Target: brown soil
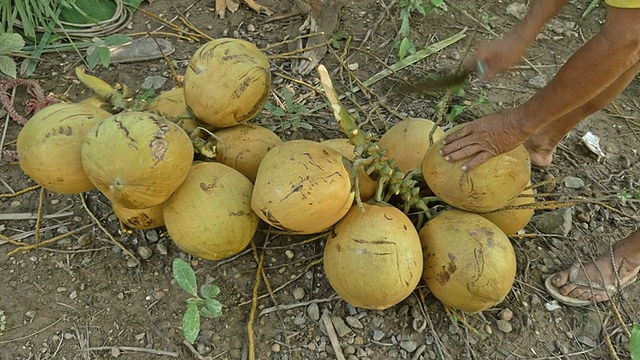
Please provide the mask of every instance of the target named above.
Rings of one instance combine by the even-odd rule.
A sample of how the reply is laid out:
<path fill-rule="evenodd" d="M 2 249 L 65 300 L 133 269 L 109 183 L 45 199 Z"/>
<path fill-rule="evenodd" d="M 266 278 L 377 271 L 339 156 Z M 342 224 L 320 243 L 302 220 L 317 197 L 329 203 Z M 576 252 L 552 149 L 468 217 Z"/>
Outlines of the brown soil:
<path fill-rule="evenodd" d="M 573 207 L 574 226 L 568 236 L 542 234 L 530 224 L 525 231 L 532 236 L 511 238 L 518 258 L 518 274 L 512 290 L 502 303 L 480 314 L 448 313 L 422 283 L 414 294 L 396 306 L 383 311 L 357 310 L 339 298 L 328 284 L 321 264 L 313 263 L 322 256 L 324 238 L 303 243 L 306 238 L 272 234 L 263 225 L 254 239 L 260 253 L 265 248 L 264 268 L 276 299 L 270 299 L 263 281 L 253 327 L 256 359 L 337 359 L 324 325 L 317 317 L 327 311 L 339 331 L 341 318 L 351 330 L 338 334 L 340 348 L 347 359 L 499 359 L 612 358 L 612 350 L 622 359 L 629 358 L 628 339 L 622 328 L 638 320 L 640 286 L 630 286 L 616 301 L 595 307 L 547 309 L 552 298 L 544 291 L 543 278 L 579 260 L 588 261 L 638 226 L 630 216 L 636 213 L 637 200 L 619 201 L 620 195 L 637 191 L 639 171 L 637 161 L 640 84 L 636 79 L 616 102 L 579 124 L 565 139 L 555 155 L 554 163 L 546 172 L 534 171 L 534 183 L 553 177 L 579 176 L 587 184 L 581 189 L 569 189 L 559 182 L 552 190 L 561 195 L 549 199 L 583 199 Z M 249 351 L 247 331 L 257 264 L 250 249 L 226 261 L 206 261 L 190 258 L 175 246 L 163 229 L 123 233 L 105 198 L 95 190 L 85 193 L 86 209 L 80 197 L 44 193 L 40 242 L 89 224 L 77 234 L 40 248 L 0 258 L 0 309 L 6 317 L 6 328 L 0 332 L 0 359 L 104 359 L 118 356 L 123 359 L 170 359 L 156 351 L 175 353 L 179 359 L 245 359 Z M 393 90 L 398 80 L 456 67 L 472 43 L 506 32 L 518 19 L 506 13 L 506 2 L 456 1 L 463 9 L 453 8 L 412 18 L 412 39 L 420 47 L 445 39 L 467 27 L 468 37 L 372 86 L 377 98 L 356 94 L 361 118 L 370 120 L 365 126 L 381 133 L 399 119 L 395 114 L 435 119 L 438 95 L 401 95 Z M 520 104 L 535 92 L 534 79 L 549 79 L 569 56 L 599 29 L 605 13 L 601 8 L 580 20 L 588 1 L 570 2 L 552 25 L 548 26 L 526 55 L 531 63 L 491 81 L 472 80 L 465 88 L 464 96 L 452 95 L 447 110 L 459 105 L 468 107 L 454 122 L 466 122 L 495 109 Z M 344 54 L 345 38 L 338 36 L 340 49 L 337 53 L 346 63 L 359 65 L 352 75 L 363 81 L 397 60 L 397 50 L 391 47 L 400 26 L 399 5 L 369 0 L 348 2 L 342 10 L 338 33 L 352 40 Z M 144 2 L 143 9 L 171 20 L 182 11 L 195 26 L 211 37 L 234 36 L 255 42 L 260 49 L 283 40 L 294 17 L 270 23 L 244 6 L 224 19 L 215 18 L 212 2 L 198 2 L 186 12 L 191 0 Z M 208 280 L 221 288 L 222 317 L 204 320 L 193 351 L 184 344 L 181 323 L 187 297 L 171 277 L 171 261 L 176 257 L 190 260 L 201 284 Z M 45 91 L 77 100 L 92 95 L 75 80 L 73 71 L 80 58 L 73 52 L 46 55 L 35 74 Z M 165 60 L 153 61 L 115 65 L 91 72 L 112 84 L 127 84 L 138 92 L 145 77 L 162 74 L 168 79 L 162 90 L 176 86 Z M 317 74 L 302 76 L 291 73 L 291 58 L 272 59 L 273 87 L 279 95 L 285 87 L 293 91 L 296 102 L 310 109 L 323 104 L 321 96 L 282 77 L 282 73 L 315 84 Z M 313 127 L 294 126 L 278 134 L 284 139 L 325 139 L 341 136 L 330 112 L 323 107 L 301 119 Z M 6 194 L 36 185 L 5 154 L 0 165 L 1 193 Z M 40 194 L 38 190 L 0 199 L 0 214 L 37 214 Z M 128 258 L 89 217 L 90 210 L 109 233 L 132 252 L 145 245 L 154 253 L 138 267 L 128 267 Z M 7 236 L 26 234 L 36 228 L 35 215 L 27 219 L 0 219 L 0 232 Z M 170 38 L 177 50 L 170 57 L 182 75 L 191 55 L 201 44 Z M 324 59 L 341 94 L 347 91 L 350 80 L 331 54 Z M 600 137 L 607 157 L 599 161 L 579 140 L 589 130 Z M 11 121 L 3 122 L 4 149 L 13 150 L 20 126 Z M 131 32 L 155 30 L 160 23 L 136 11 Z M 292 9 L 292 1 L 263 1 L 278 15 Z M 29 95 L 20 87 L 14 102 L 20 112 Z M 0 253 L 7 254 L 17 246 L 0 241 Z M 265 110 L 260 121 L 267 123 L 277 121 Z M 285 46 L 266 51 L 271 55 L 287 51 Z M 21 241 L 35 243 L 33 234 Z M 82 351 L 94 347 L 108 347 L 100 350 Z M 278 311 L 263 312 L 277 305 Z"/>

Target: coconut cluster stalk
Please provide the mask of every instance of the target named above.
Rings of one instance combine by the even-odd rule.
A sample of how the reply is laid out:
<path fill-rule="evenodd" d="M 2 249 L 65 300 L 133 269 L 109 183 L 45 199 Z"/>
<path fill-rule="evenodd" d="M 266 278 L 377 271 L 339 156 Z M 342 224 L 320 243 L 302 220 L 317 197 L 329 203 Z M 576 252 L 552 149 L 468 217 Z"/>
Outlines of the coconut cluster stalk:
<path fill-rule="evenodd" d="M 387 157 L 386 150 L 379 147 L 373 140 L 373 134 L 362 132 L 355 120 L 343 106 L 333 86 L 329 73 L 323 65 L 319 65 L 317 69 L 325 95 L 330 104 L 335 119 L 341 129 L 355 147 L 356 157 L 353 162 L 353 175 L 358 167 L 363 166 L 367 174 L 378 174 L 378 185 L 374 199 L 377 202 L 388 201 L 392 195 L 400 195 L 404 203 L 404 212 L 408 213 L 412 206 L 422 211 L 419 216 L 425 214 L 429 217 L 433 216 L 431 211 L 426 202 L 437 198 L 421 197 L 416 176 L 420 176 L 421 169 L 413 170 L 405 173 L 395 166 L 395 161 Z M 357 174 L 354 179 L 357 204 L 363 212 L 363 208 L 360 198 Z M 390 191 L 383 197 L 385 186 Z"/>

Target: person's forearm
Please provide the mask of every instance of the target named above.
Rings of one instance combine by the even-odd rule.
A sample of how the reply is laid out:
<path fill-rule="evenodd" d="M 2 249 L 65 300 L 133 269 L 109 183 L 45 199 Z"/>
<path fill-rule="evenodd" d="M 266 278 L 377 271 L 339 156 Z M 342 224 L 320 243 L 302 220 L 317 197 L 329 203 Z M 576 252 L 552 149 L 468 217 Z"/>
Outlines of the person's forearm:
<path fill-rule="evenodd" d="M 528 101 L 518 108 L 521 128 L 526 134 L 530 135 L 535 133 L 554 120 L 583 105 L 603 91 L 621 75 L 640 60 L 640 32 L 636 30 L 636 36 L 625 36 L 619 32 L 603 30 L 591 39 L 570 58 L 546 87 L 541 90 Z M 620 31 L 634 31 L 623 27 Z M 640 17 L 634 20 L 640 21 Z"/>
<path fill-rule="evenodd" d="M 544 26 L 554 15 L 558 13 L 563 6 L 569 1 L 567 0 L 533 0 L 531 3 L 530 8 L 522 21 L 515 25 L 510 32 L 513 35 L 519 38 L 522 43 L 526 44 L 525 48 L 533 41 Z"/>

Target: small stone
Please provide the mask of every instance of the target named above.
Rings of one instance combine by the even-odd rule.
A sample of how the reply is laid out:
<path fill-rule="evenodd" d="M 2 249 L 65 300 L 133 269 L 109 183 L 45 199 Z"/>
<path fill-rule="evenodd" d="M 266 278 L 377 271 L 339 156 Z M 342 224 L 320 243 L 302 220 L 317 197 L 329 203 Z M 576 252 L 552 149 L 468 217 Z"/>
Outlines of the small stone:
<path fill-rule="evenodd" d="M 93 235 L 92 235 L 88 233 L 84 233 L 86 234 L 81 235 L 78 240 L 78 245 L 84 247 L 90 244 L 93 240 Z"/>
<path fill-rule="evenodd" d="M 538 230 L 539 230 L 543 233 L 548 234 L 568 235 L 572 227 L 572 208 L 560 208 L 562 209 L 553 210 L 536 215 L 532 218 L 532 222 Z"/>
<path fill-rule="evenodd" d="M 36 313 L 34 312 L 36 311 L 28 311 L 24 315 L 31 319 L 33 319 L 34 318 Z"/>
<path fill-rule="evenodd" d="M 74 290 L 70 293 L 69 298 L 72 300 L 77 298 L 77 292 L 78 291 Z"/>
<path fill-rule="evenodd" d="M 58 293 L 65 292 L 67 289 L 64 287 L 58 287 L 56 290 Z"/>
<path fill-rule="evenodd" d="M 147 239 L 148 240 L 152 243 L 154 243 L 158 241 L 159 237 L 157 231 L 154 229 L 150 229 L 152 230 L 148 230 L 145 234 Z"/>
<path fill-rule="evenodd" d="M 281 348 L 280 344 L 276 343 L 274 343 L 271 347 L 271 349 L 272 351 L 277 353 L 280 352 Z"/>
<path fill-rule="evenodd" d="M 563 180 L 564 185 L 568 188 L 577 189 L 579 189 L 585 186 L 585 183 L 583 179 L 576 177 L 570 176 L 566 176 Z"/>
<path fill-rule="evenodd" d="M 513 312 L 508 308 L 504 308 L 506 309 L 501 310 L 499 314 L 500 319 L 507 321 L 510 321 L 513 317 Z"/>
<path fill-rule="evenodd" d="M 285 255 L 286 255 L 288 259 L 293 259 L 295 254 L 294 253 L 292 250 L 289 249 L 285 251 Z"/>
<path fill-rule="evenodd" d="M 552 301 L 545 303 L 544 306 L 548 311 L 552 311 L 563 308 L 560 305 L 557 300 L 552 300 Z"/>
<path fill-rule="evenodd" d="M 408 341 L 401 341 L 399 345 L 400 347 L 410 353 L 411 353 L 417 349 L 418 345 L 416 341 L 410 340 L 406 340 Z"/>
<path fill-rule="evenodd" d="M 352 316 L 347 316 L 345 319 L 346 322 L 350 327 L 358 329 L 363 329 L 363 325 L 356 317 Z"/>
<path fill-rule="evenodd" d="M 21 202 L 17 200 L 15 200 L 11 202 L 10 205 L 13 208 L 19 207 L 21 204 Z"/>
<path fill-rule="evenodd" d="M 352 329 L 348 327 L 342 318 L 337 316 L 331 316 L 331 320 L 338 336 L 343 337 L 351 333 Z"/>
<path fill-rule="evenodd" d="M 499 330 L 505 333 L 508 333 L 512 331 L 513 329 L 511 324 L 507 321 L 501 319 L 496 321 L 497 325 Z"/>
<path fill-rule="evenodd" d="M 349 355 L 355 354 L 356 351 L 354 346 L 349 345 L 344 347 L 343 352 L 344 354 Z"/>
<path fill-rule="evenodd" d="M 64 333 L 64 336 L 63 334 L 64 339 L 69 340 L 70 340 L 75 338 L 74 334 L 70 333 Z"/>
<path fill-rule="evenodd" d="M 53 205 L 56 205 L 60 203 L 60 199 L 53 199 L 49 202 Z"/>
<path fill-rule="evenodd" d="M 599 345 L 594 340 L 587 336 L 577 336 L 576 339 L 579 342 L 591 348 L 595 348 Z"/>
<path fill-rule="evenodd" d="M 56 232 L 60 234 L 65 234 L 69 232 L 69 227 L 65 225 L 62 225 L 56 229 Z"/>
<path fill-rule="evenodd" d="M 585 212 L 581 212 L 576 215 L 577 220 L 583 223 L 589 223 L 591 220 L 589 213 Z"/>
<path fill-rule="evenodd" d="M 372 338 L 376 341 L 380 341 L 385 335 L 385 333 L 379 330 L 374 330 Z"/>
<path fill-rule="evenodd" d="M 145 260 L 149 259 L 152 255 L 152 251 L 149 247 L 145 246 L 140 246 L 137 248 L 137 252 L 141 259 Z"/>
<path fill-rule="evenodd" d="M 305 316 L 304 318 L 304 313 L 300 312 L 295 318 L 293 322 L 294 322 L 294 324 L 299 326 L 300 325 L 304 324 L 306 321 Z"/>
<path fill-rule="evenodd" d="M 124 299 L 124 294 L 125 293 L 121 292 L 117 294 L 117 298 L 121 300 Z"/>
<path fill-rule="evenodd" d="M 293 296 L 295 300 L 302 300 L 305 296 L 305 289 L 301 287 L 296 287 L 293 291 Z"/>
<path fill-rule="evenodd" d="M 137 259 L 129 257 L 127 261 L 127 267 L 132 268 L 134 268 L 138 266 L 139 265 L 139 261 Z"/>
<path fill-rule="evenodd" d="M 376 317 L 374 317 L 373 322 L 374 327 L 378 328 L 383 324 L 384 320 L 382 317 L 378 316 Z"/>
<path fill-rule="evenodd" d="M 563 355 L 567 355 L 569 354 L 569 350 L 567 346 L 566 346 L 558 340 L 554 340 L 554 343 L 559 352 L 563 354 Z"/>
<path fill-rule="evenodd" d="M 166 244 L 162 242 L 158 242 L 156 246 L 156 250 L 159 254 L 163 255 L 167 255 L 168 254 L 168 250 Z"/>
<path fill-rule="evenodd" d="M 318 303 L 311 303 L 307 308 L 307 313 L 309 317 L 310 318 L 315 321 L 317 321 L 320 319 L 319 308 L 317 304 Z"/>
<path fill-rule="evenodd" d="M 252 24 L 248 24 L 247 27 L 247 31 L 252 32 L 256 31 L 256 29 L 255 25 Z"/>

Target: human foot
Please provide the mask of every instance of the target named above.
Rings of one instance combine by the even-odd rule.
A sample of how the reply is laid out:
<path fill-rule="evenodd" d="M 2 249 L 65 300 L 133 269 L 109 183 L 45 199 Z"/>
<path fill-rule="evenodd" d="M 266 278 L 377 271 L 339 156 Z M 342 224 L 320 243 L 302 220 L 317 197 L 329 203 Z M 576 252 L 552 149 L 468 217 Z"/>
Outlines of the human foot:
<path fill-rule="evenodd" d="M 536 143 L 536 138 L 530 138 L 523 144 L 529 153 L 531 162 L 531 165 L 539 167 L 544 168 L 548 167 L 551 163 L 553 158 L 553 154 L 555 150 L 555 146 L 544 146 L 539 143 Z"/>
<path fill-rule="evenodd" d="M 606 301 L 620 289 L 634 282 L 640 270 L 640 265 L 637 252 L 626 252 L 624 244 L 613 248 L 613 257 L 616 261 L 617 276 L 613 267 L 611 254 L 607 252 L 599 256 L 595 261 L 583 264 L 576 263 L 570 268 L 549 277 L 545 283 L 548 293 L 558 300 L 568 305 L 581 306 L 588 305 L 594 302 Z"/>

